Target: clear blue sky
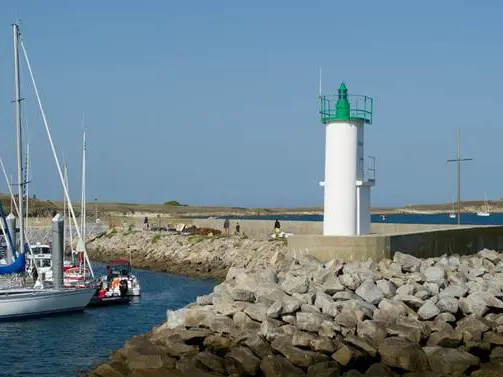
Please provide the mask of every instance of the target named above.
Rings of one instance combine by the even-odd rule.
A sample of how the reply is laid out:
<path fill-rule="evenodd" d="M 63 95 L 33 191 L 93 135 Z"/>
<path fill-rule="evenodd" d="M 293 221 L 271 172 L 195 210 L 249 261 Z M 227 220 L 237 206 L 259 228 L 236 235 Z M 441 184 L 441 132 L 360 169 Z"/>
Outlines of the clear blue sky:
<path fill-rule="evenodd" d="M 455 156 L 456 128 L 462 129 L 462 154 L 475 158 L 463 168 L 463 199 L 503 198 L 501 166 L 503 83 L 503 27 L 501 23 L 503 4 L 497 1 L 308 1 L 110 1 L 5 1 L 0 2 L 0 122 L 3 136 L 0 154 L 14 173 L 14 126 L 11 23 L 19 18 L 60 156 L 68 159 L 72 198 L 80 199 L 80 166 L 81 118 L 84 111 L 88 135 L 88 200 L 108 201 L 161 202 L 172 199 L 192 204 L 274 207 L 322 205 L 322 188 L 317 185 L 324 173 L 324 128 L 318 116 L 318 68 L 323 65 L 323 92 L 333 92 L 343 79 L 350 91 L 375 97 L 374 123 L 366 130 L 366 152 L 377 156 L 377 185 L 371 197 L 375 206 L 396 206 L 414 203 L 449 202 L 456 195 L 455 166 L 445 162 Z M 40 197 L 59 199 L 62 192 L 28 77 L 24 69 L 23 86 L 25 125 L 32 149 L 33 182 L 29 189 Z"/>

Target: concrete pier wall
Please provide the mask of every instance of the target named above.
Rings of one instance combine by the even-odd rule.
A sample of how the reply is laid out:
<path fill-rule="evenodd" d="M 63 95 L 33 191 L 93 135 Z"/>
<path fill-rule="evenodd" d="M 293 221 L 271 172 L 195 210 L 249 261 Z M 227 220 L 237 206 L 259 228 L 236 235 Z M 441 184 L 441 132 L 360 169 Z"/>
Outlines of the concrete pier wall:
<path fill-rule="evenodd" d="M 235 232 L 235 225 L 239 222 L 241 228 L 241 232 L 254 239 L 267 239 L 274 231 L 274 221 L 268 220 L 230 220 L 230 228 L 231 232 Z M 304 235 L 311 234 L 322 235 L 322 222 L 306 221 L 280 221 L 281 225 L 281 230 L 287 232 Z M 218 229 L 223 231 L 224 219 L 191 219 L 191 222 L 198 227 L 206 227 Z"/>
<path fill-rule="evenodd" d="M 382 223 L 371 223 L 371 234 L 399 234 L 430 230 L 459 228 L 457 225 L 443 224 L 404 224 Z M 241 232 L 251 238 L 262 239 L 268 238 L 273 232 L 274 221 L 268 220 L 239 220 L 241 228 Z M 282 231 L 292 233 L 295 235 L 322 235 L 323 230 L 323 226 L 322 222 L 310 221 L 281 221 L 281 227 Z M 183 222 L 189 224 L 193 224 L 199 227 L 206 227 L 218 229 L 223 231 L 223 227 L 224 219 L 184 219 Z M 234 232 L 236 224 L 238 220 L 230 220 L 230 226 L 231 232 Z M 463 225 L 462 228 L 470 228 L 473 226 Z"/>
<path fill-rule="evenodd" d="M 281 221 L 281 229 L 295 235 L 287 238 L 289 251 L 295 255 L 310 254 L 323 261 L 334 259 L 353 260 L 364 260 L 371 258 L 378 261 L 384 258 L 391 258 L 396 251 L 400 251 L 420 257 L 431 257 L 454 253 L 461 254 L 468 254 L 476 252 L 483 248 L 495 249 L 503 252 L 503 226 L 484 226 L 441 224 L 413 224 L 371 223 L 371 234 L 356 237 L 322 236 L 322 222 L 306 221 Z M 273 231 L 274 220 L 239 220 L 242 234 L 246 234 L 251 239 L 263 240 L 269 238 Z M 174 219 L 171 223 L 175 225 L 180 222 L 193 225 L 218 229 L 223 231 L 224 219 Z M 238 220 L 230 220 L 231 231 L 233 234 Z"/>
<path fill-rule="evenodd" d="M 423 258 L 440 256 L 444 254 L 457 254 L 461 255 L 475 253 L 484 248 L 493 249 L 499 251 L 503 251 L 503 226 L 464 226 L 459 228 L 441 229 L 399 234 L 378 234 L 356 237 L 331 237 L 312 235 L 301 235 L 288 238 L 288 249 L 293 255 L 310 254 L 322 261 L 328 261 L 333 259 L 350 260 L 366 260 L 370 258 L 376 261 L 386 258 L 392 258 L 395 252 L 399 251 Z"/>

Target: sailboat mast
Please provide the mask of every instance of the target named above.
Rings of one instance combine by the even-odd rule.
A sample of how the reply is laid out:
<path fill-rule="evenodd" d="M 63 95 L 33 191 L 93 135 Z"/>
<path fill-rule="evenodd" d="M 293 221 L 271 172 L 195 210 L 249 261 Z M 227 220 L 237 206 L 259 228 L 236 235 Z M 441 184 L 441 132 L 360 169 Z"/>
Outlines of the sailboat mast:
<path fill-rule="evenodd" d="M 461 162 L 466 161 L 471 161 L 473 158 L 461 158 L 460 145 L 460 130 L 458 127 L 457 136 L 457 146 L 456 159 L 447 160 L 447 162 L 457 162 L 457 224 L 460 225 L 461 223 L 460 214 L 461 216 Z"/>
<path fill-rule="evenodd" d="M 81 230 L 83 242 L 85 243 L 86 231 L 86 159 L 86 134 L 84 130 L 83 135 L 83 144 L 82 167 L 82 212 L 82 219 Z"/>
<path fill-rule="evenodd" d="M 66 187 L 68 187 L 68 181 L 67 164 L 65 160 L 64 167 L 64 179 Z M 66 201 L 66 197 L 64 194 L 63 205 L 63 217 L 66 222 L 66 205 L 67 199 Z M 65 245 L 64 247 L 66 247 L 66 242 L 67 229 L 66 224 L 63 231 L 63 245 Z"/>
<path fill-rule="evenodd" d="M 69 236 L 69 247 L 71 254 L 71 258 L 72 264 L 74 263 L 73 246 L 72 223 L 71 219 L 72 220 L 70 211 L 68 211 L 68 223 L 69 224 L 65 225 L 64 232 L 64 244 L 66 249 L 67 239 L 67 232 Z M 66 160 L 65 159 L 64 174 L 64 179 L 67 190 L 69 190 L 69 183 L 67 165 Z M 64 217 L 66 222 L 66 216 L 67 210 L 66 210 L 68 206 L 66 196 L 64 196 Z"/>
<path fill-rule="evenodd" d="M 461 166 L 460 145 L 460 130 L 458 127 L 457 136 L 457 224 L 460 225 L 461 221 L 460 217 L 461 213 Z"/>
<path fill-rule="evenodd" d="M 21 108 L 20 85 L 19 58 L 19 35 L 20 37 L 19 26 L 13 23 L 14 61 L 15 96 L 14 102 L 15 102 L 17 148 L 17 168 L 18 192 L 19 226 L 20 248 L 20 252 L 24 253 L 24 222 L 23 199 L 23 169 L 22 164 L 23 160 L 22 151 L 22 141 L 21 118 Z"/>
<path fill-rule="evenodd" d="M 26 157 L 26 163 L 25 182 L 25 187 L 26 207 L 26 215 L 25 226 L 28 227 L 29 207 L 29 189 L 28 184 L 29 180 L 30 164 L 30 152 L 29 143 L 27 144 Z"/>
<path fill-rule="evenodd" d="M 11 195 L 10 209 L 10 213 L 13 213 L 13 206 L 15 199 L 13 195 Z M 10 180 L 9 184 L 10 188 L 10 191 L 12 194 L 13 177 L 12 173 L 10 176 Z"/>

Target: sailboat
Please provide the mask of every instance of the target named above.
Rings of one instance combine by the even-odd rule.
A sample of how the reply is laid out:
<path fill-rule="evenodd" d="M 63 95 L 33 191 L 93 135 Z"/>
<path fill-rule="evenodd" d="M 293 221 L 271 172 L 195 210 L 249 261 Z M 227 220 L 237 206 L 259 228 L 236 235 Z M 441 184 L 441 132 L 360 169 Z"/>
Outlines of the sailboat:
<path fill-rule="evenodd" d="M 452 209 L 450 213 L 449 214 L 449 218 L 455 219 L 457 216 L 457 215 L 454 204 L 454 200 L 452 200 Z"/>
<path fill-rule="evenodd" d="M 75 265 L 74 255 L 77 253 L 73 248 L 73 231 L 71 221 L 71 215 L 67 209 L 67 201 L 65 196 L 63 202 L 63 216 L 65 223 L 63 238 L 64 251 L 63 268 L 64 273 L 63 278 L 64 287 L 68 288 L 75 287 L 85 287 L 91 278 L 88 274 L 83 274 L 82 269 Z M 36 264 L 38 273 L 41 274 L 43 281 L 53 283 L 52 264 L 52 250 L 50 245 L 37 242 L 35 245 L 30 245 L 34 255 L 34 263 Z M 68 171 L 66 163 L 64 165 L 64 181 L 68 189 Z M 69 241 L 67 241 L 67 232 L 69 235 Z M 69 222 L 66 224 L 67 216 Z"/>
<path fill-rule="evenodd" d="M 487 194 L 485 194 L 485 200 L 483 208 L 482 206 L 482 211 L 476 212 L 477 216 L 487 217 L 490 216 L 490 212 L 489 211 L 490 209 L 487 198 Z"/>
<path fill-rule="evenodd" d="M 86 134 L 84 130 L 83 134 L 82 167 L 82 182 L 81 205 L 81 221 L 80 228 L 81 238 L 77 241 L 76 250 L 73 249 L 72 231 L 71 224 L 69 224 L 70 230 L 70 247 L 73 260 L 74 255 L 78 255 L 78 264 L 74 262 L 71 267 L 65 271 L 65 285 L 81 287 L 86 286 L 88 282 L 94 278 L 89 269 L 86 269 L 86 262 L 84 256 L 86 252 L 85 248 L 86 226 L 85 213 L 86 209 L 85 204 L 85 164 L 86 142 Z"/>
<path fill-rule="evenodd" d="M 10 288 L 0 290 L 0 320 L 10 320 L 20 318 L 38 316 L 45 316 L 58 313 L 84 310 L 95 292 L 94 288 L 68 289 L 62 288 L 63 282 L 55 281 L 52 288 L 47 288 L 38 279 L 34 287 Z M 22 40 L 20 40 L 21 33 L 17 24 L 13 24 L 14 54 L 15 101 L 16 107 L 17 152 L 18 200 L 18 211 L 20 247 L 18 253 L 14 252 L 16 245 L 12 245 L 12 239 L 6 226 L 5 213 L 0 205 L 0 215 L 2 219 L 2 230 L 7 234 L 7 238 L 13 248 L 15 260 L 11 264 L 0 267 L 0 274 L 6 275 L 15 273 L 17 274 L 26 275 L 26 265 L 25 254 L 30 248 L 29 243 L 24 242 L 26 238 L 23 205 L 23 191 L 25 183 L 23 179 L 23 166 L 20 106 L 21 99 L 20 92 L 19 57 L 19 47 L 22 48 L 31 79 L 39 105 L 59 173 L 69 205 L 69 209 L 73 212 L 72 204 L 69 200 L 68 191 L 63 178 L 44 112 L 42 106 L 27 53 Z"/>

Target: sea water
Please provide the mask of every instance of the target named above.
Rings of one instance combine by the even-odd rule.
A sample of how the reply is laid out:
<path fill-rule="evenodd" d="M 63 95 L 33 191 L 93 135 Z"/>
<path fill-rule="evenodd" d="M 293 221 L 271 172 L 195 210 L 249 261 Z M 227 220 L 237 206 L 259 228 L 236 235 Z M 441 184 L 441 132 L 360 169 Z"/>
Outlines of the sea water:
<path fill-rule="evenodd" d="M 98 363 L 106 360 L 114 350 L 122 347 L 127 339 L 146 332 L 165 321 L 167 309 L 178 309 L 194 301 L 197 296 L 209 293 L 218 282 L 211 280 L 201 280 L 177 276 L 169 274 L 135 269 L 134 273 L 138 276 L 141 286 L 141 297 L 134 297 L 131 304 L 87 309 L 83 312 L 36 319 L 0 323 L 0 376 L 23 377 L 35 376 L 39 377 L 54 376 L 63 377 L 70 376 L 75 377 L 79 371 L 88 370 Z M 95 264 L 95 274 L 105 274 L 104 264 Z"/>
<path fill-rule="evenodd" d="M 420 224 L 457 224 L 457 218 L 450 218 L 448 213 L 439 213 L 437 214 L 378 214 L 372 215 L 370 220 L 374 223 L 397 223 Z M 461 213 L 461 224 L 470 225 L 503 225 L 503 213 L 493 213 L 489 216 L 479 216 L 474 213 Z M 289 215 L 267 216 L 258 215 L 256 216 L 229 216 L 228 219 L 259 220 L 268 220 L 273 221 L 277 219 L 285 221 L 323 221 L 323 215 Z"/>

